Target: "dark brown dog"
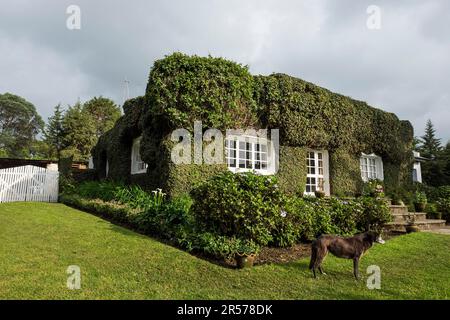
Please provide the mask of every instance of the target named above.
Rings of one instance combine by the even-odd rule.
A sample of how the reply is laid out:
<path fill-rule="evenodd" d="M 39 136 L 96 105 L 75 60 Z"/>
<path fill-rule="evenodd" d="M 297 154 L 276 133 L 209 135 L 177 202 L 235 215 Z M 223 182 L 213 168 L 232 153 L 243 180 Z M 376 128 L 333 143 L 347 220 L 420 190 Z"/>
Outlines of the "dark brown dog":
<path fill-rule="evenodd" d="M 359 279 L 359 272 L 358 268 L 360 259 L 365 252 L 370 248 L 371 248 L 374 242 L 385 244 L 384 240 L 381 239 L 381 235 L 376 232 L 371 231 L 359 234 L 352 237 L 346 238 L 333 235 L 322 235 L 312 243 L 312 253 L 309 268 L 313 273 L 313 274 L 316 279 L 316 269 L 318 269 L 321 273 L 325 275 L 321 266 L 323 261 L 328 253 L 328 251 L 332 253 L 335 256 L 340 258 L 353 259 L 353 263 L 354 275 L 357 280 Z"/>

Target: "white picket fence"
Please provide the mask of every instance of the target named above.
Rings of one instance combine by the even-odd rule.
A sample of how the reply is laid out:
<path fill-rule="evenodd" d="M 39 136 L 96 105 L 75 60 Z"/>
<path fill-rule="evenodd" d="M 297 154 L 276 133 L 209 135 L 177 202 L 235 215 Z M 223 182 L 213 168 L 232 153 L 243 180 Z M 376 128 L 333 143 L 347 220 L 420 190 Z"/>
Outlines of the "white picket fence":
<path fill-rule="evenodd" d="M 0 170 L 0 202 L 32 201 L 41 202 L 57 202 L 58 200 L 59 172 L 49 170 L 44 168 L 33 166 L 24 166 Z"/>

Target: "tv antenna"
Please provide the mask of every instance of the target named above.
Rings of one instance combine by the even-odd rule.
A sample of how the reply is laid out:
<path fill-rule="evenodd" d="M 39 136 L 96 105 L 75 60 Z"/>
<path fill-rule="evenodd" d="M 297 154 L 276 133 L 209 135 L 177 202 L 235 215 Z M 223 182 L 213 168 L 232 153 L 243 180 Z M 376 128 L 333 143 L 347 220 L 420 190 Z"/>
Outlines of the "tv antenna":
<path fill-rule="evenodd" d="M 124 83 L 124 89 L 123 104 L 129 99 L 129 85 L 130 81 L 125 76 Z"/>

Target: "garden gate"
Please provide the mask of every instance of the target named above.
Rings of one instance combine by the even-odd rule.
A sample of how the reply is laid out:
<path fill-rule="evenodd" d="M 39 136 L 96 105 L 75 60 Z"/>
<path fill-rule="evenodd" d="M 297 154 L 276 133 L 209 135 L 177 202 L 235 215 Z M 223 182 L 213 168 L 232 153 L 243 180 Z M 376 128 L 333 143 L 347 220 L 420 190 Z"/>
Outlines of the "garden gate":
<path fill-rule="evenodd" d="M 59 172 L 49 170 L 44 168 L 33 166 L 23 166 L 0 170 L 0 202 L 30 201 L 43 202 L 57 202 L 58 200 Z"/>

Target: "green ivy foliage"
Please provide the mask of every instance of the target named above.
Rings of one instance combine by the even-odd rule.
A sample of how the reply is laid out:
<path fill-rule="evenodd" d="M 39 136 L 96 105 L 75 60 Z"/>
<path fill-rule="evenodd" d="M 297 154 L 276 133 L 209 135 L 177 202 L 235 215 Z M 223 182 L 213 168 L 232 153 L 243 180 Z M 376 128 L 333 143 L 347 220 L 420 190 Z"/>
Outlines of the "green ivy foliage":
<path fill-rule="evenodd" d="M 150 74 L 146 92 L 146 98 L 148 103 L 149 111 L 154 119 L 172 129 L 181 128 L 191 128 L 195 120 L 202 120 L 206 127 L 221 129 L 250 126 L 256 123 L 255 112 L 256 105 L 253 99 L 253 76 L 248 72 L 248 68 L 222 58 L 190 56 L 180 53 L 175 53 L 155 62 Z"/>
<path fill-rule="evenodd" d="M 192 129 L 195 120 L 201 120 L 204 128 L 228 129 L 233 128 L 280 128 L 280 170 L 278 174 L 280 187 L 291 194 L 303 192 L 306 178 L 306 165 L 305 156 L 307 148 L 329 150 L 331 190 L 333 194 L 353 195 L 361 192 L 362 182 L 360 177 L 359 160 L 361 153 L 374 153 L 384 158 L 386 190 L 411 184 L 413 128 L 408 121 L 400 121 L 396 115 L 371 107 L 365 103 L 333 92 L 297 78 L 282 74 L 275 74 L 268 76 L 251 76 L 247 67 L 221 58 L 190 56 L 180 53 L 175 53 L 155 62 L 151 70 L 145 96 L 130 100 L 124 106 L 125 114 L 117 123 L 115 127 L 103 136 L 94 151 L 96 166 L 101 177 L 108 158 L 111 176 L 125 180 L 140 181 L 151 188 L 164 187 L 168 195 L 184 193 L 193 187 L 191 181 L 203 181 L 224 167 L 190 165 L 179 167 L 170 162 L 170 134 L 173 129 L 180 128 Z M 130 177 L 131 140 L 142 134 L 143 138 L 141 148 L 141 158 L 150 165 L 147 174 Z"/>

